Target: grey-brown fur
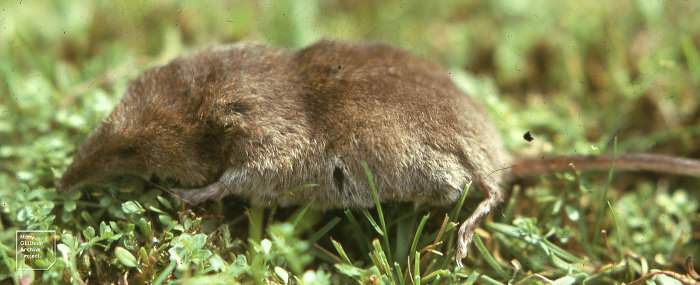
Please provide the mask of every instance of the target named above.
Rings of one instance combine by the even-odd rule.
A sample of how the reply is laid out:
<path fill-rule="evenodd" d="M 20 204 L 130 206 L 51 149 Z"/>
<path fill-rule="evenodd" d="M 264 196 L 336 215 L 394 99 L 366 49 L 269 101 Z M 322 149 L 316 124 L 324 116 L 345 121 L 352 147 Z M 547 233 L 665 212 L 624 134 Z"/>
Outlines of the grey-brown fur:
<path fill-rule="evenodd" d="M 504 172 L 492 172 L 510 164 L 510 158 L 484 111 L 471 99 L 456 88 L 443 68 L 395 48 L 379 44 L 356 44 L 328 41 L 322 41 L 299 51 L 272 48 L 262 45 L 235 45 L 215 48 L 177 59 L 164 66 L 151 69 L 131 83 L 127 93 L 112 113 L 81 147 L 59 185 L 60 190 L 71 189 L 117 175 L 136 175 L 147 179 L 153 176 L 178 180 L 185 187 L 177 192 L 186 200 L 195 203 L 232 194 L 247 198 L 255 205 L 285 205 L 313 203 L 316 208 L 372 207 L 371 194 L 360 161 L 366 161 L 374 175 L 382 201 L 407 201 L 446 205 L 457 200 L 466 185 L 472 182 L 486 192 L 488 197 L 462 227 L 459 258 L 463 257 L 475 226 L 502 198 L 498 185 Z"/>

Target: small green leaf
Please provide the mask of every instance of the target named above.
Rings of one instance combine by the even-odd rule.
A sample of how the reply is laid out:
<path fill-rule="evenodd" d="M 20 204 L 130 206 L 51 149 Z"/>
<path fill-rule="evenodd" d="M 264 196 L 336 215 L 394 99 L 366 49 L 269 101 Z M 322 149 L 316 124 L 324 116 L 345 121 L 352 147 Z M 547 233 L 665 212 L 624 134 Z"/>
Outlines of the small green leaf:
<path fill-rule="evenodd" d="M 158 218 L 161 223 L 166 226 L 171 226 L 173 223 L 173 219 L 168 215 L 159 215 Z"/>
<path fill-rule="evenodd" d="M 580 217 L 580 213 L 578 209 L 574 207 L 566 205 L 564 208 L 568 218 L 572 221 L 578 221 Z"/>
<path fill-rule="evenodd" d="M 289 273 L 284 269 L 278 266 L 277 265 L 274 269 L 274 271 L 279 278 L 283 281 L 283 284 L 288 284 L 289 282 Z"/>
<path fill-rule="evenodd" d="M 261 248 L 263 253 L 268 254 L 269 254 L 272 247 L 272 242 L 268 239 L 263 239 L 260 243 Z"/>
<path fill-rule="evenodd" d="M 145 212 L 144 208 L 137 202 L 135 201 L 129 201 L 122 203 L 122 210 L 123 210 L 125 214 L 141 214 Z"/>
<path fill-rule="evenodd" d="M 72 212 L 73 211 L 77 208 L 77 204 L 76 201 L 70 200 L 64 202 L 64 210 L 68 212 Z"/>
<path fill-rule="evenodd" d="M 570 276 L 565 276 L 555 280 L 552 284 L 555 285 L 568 285 L 575 284 L 577 280 L 574 277 Z"/>
<path fill-rule="evenodd" d="M 153 231 L 150 222 L 149 222 L 144 218 L 143 217 L 138 220 L 137 224 L 136 224 L 141 232 L 142 233 L 150 240 L 153 236 Z"/>
<path fill-rule="evenodd" d="M 86 240 L 90 240 L 95 237 L 95 231 L 93 227 L 91 226 L 89 226 L 82 231 L 83 236 Z"/>
<path fill-rule="evenodd" d="M 669 276 L 667 275 L 661 274 L 655 276 L 654 280 L 657 284 L 664 285 L 681 285 L 682 283 L 676 279 Z"/>
<path fill-rule="evenodd" d="M 159 195 L 156 198 L 164 207 L 168 209 L 172 209 L 173 208 L 172 205 L 169 200 Z"/>
<path fill-rule="evenodd" d="M 110 237 L 113 235 L 113 231 L 112 230 L 103 220 L 101 223 L 100 221 L 100 237 L 107 238 L 105 237 Z"/>
<path fill-rule="evenodd" d="M 136 268 L 137 266 L 137 262 L 135 257 L 127 250 L 121 247 L 116 247 L 115 250 L 115 254 L 118 260 L 124 265 L 128 267 Z"/>
<path fill-rule="evenodd" d="M 152 206 L 148 206 L 148 209 L 159 214 L 166 214 L 165 212 L 156 207 Z"/>

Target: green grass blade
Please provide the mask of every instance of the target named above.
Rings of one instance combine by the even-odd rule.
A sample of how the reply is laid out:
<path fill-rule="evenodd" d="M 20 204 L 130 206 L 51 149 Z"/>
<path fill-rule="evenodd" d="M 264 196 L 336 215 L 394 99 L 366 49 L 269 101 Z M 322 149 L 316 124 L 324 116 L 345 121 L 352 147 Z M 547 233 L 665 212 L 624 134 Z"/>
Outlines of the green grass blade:
<path fill-rule="evenodd" d="M 294 219 L 293 220 L 292 225 L 296 228 L 305 216 L 307 212 L 308 212 L 312 205 L 312 202 L 310 202 L 301 209 L 294 215 Z"/>
<path fill-rule="evenodd" d="M 481 255 L 489 265 L 500 277 L 507 278 L 508 275 L 500 264 L 493 256 L 483 243 L 479 235 L 475 234 L 473 239 L 476 246 Z"/>
<path fill-rule="evenodd" d="M 351 260 L 342 246 L 342 245 L 335 240 L 333 239 L 331 239 L 331 241 L 334 247 L 339 255 L 346 263 L 351 264 L 352 264 L 352 261 Z"/>
<path fill-rule="evenodd" d="M 420 282 L 426 283 L 438 277 L 443 276 L 449 275 L 451 274 L 449 270 L 441 269 L 437 270 L 436 270 L 428 274 L 420 280 L 422 281 Z"/>
<path fill-rule="evenodd" d="M 465 185 L 462 194 L 460 198 L 453 208 L 450 213 L 449 220 L 453 222 L 459 222 L 458 219 L 463 207 L 463 205 L 469 193 L 471 188 L 472 183 L 471 181 Z M 454 246 L 456 235 L 456 233 L 451 233 L 447 239 L 446 252 L 446 258 L 442 259 L 440 266 L 441 268 L 447 266 L 448 263 L 452 262 L 452 256 L 454 252 Z"/>
<path fill-rule="evenodd" d="M 397 284 L 395 276 L 393 270 L 388 261 L 387 256 L 383 248 L 378 239 L 374 239 L 372 242 L 373 250 L 371 254 L 373 262 L 391 281 L 392 279 L 392 284 Z"/>
<path fill-rule="evenodd" d="M 406 262 L 410 262 L 407 258 L 410 254 L 411 241 L 415 231 L 417 221 L 416 220 L 417 214 L 413 209 L 407 212 L 409 213 L 398 218 L 393 219 L 396 229 L 394 232 L 394 238 L 392 242 L 393 247 L 394 259 L 395 261 L 399 261 L 402 265 Z M 391 223 L 387 226 L 391 227 Z M 405 265 L 409 267 L 409 264 Z"/>
<path fill-rule="evenodd" d="M 263 232 L 263 223 L 264 209 L 256 206 L 252 206 L 246 212 L 249 219 L 249 233 L 248 238 L 258 243 L 261 240 Z"/>
<path fill-rule="evenodd" d="M 404 276 L 401 267 L 398 262 L 394 262 L 394 269 L 398 280 L 400 285 L 405 285 L 405 279 L 402 277 Z"/>
<path fill-rule="evenodd" d="M 615 229 L 617 232 L 616 237 L 617 235 L 617 239 L 618 245 L 624 248 L 626 247 L 624 241 L 624 239 L 622 239 L 623 233 L 622 234 L 623 229 L 619 220 L 615 212 L 615 210 L 611 202 L 609 200 L 607 204 L 608 206 L 611 214 L 615 225 Z"/>
<path fill-rule="evenodd" d="M 370 223 L 370 224 L 373 228 L 379 235 L 383 237 L 385 234 L 381 227 L 375 220 L 371 215 L 368 210 L 364 209 L 362 209 L 362 212 L 365 217 Z"/>
<path fill-rule="evenodd" d="M 420 270 L 421 256 L 420 252 L 411 251 L 416 253 L 415 254 L 415 255 L 412 260 L 413 260 L 414 265 L 413 276 L 413 281 L 414 285 L 420 285 L 421 283 L 421 274 Z"/>
<path fill-rule="evenodd" d="M 367 243 L 370 239 L 369 237 L 354 215 L 351 210 L 345 208 L 344 213 L 351 227 L 355 234 L 353 236 L 357 243 L 360 248 L 361 252 L 368 252 L 369 250 Z"/>
<path fill-rule="evenodd" d="M 385 249 L 388 256 L 390 260 L 392 256 L 390 246 L 384 213 L 381 204 L 377 188 L 375 184 L 374 178 L 366 161 L 362 161 L 361 165 L 367 177 L 369 186 L 375 206 L 383 235 L 382 234 Z"/>
<path fill-rule="evenodd" d="M 482 283 L 479 284 L 497 285 L 505 285 L 505 284 L 487 275 L 483 274 L 482 274 L 480 276 L 479 274 L 479 279 Z"/>
<path fill-rule="evenodd" d="M 308 242 L 312 244 L 315 243 L 325 235 L 341 221 L 342 220 L 338 217 L 334 217 L 332 220 L 327 223 L 320 229 L 311 236 L 308 240 Z"/>
<path fill-rule="evenodd" d="M 553 253 L 562 258 L 568 262 L 578 263 L 583 261 L 582 259 L 554 244 L 551 241 L 547 240 L 543 237 L 542 236 L 542 241 Z"/>
<path fill-rule="evenodd" d="M 411 244 L 410 251 L 410 260 L 414 260 L 414 262 L 417 255 L 419 259 L 420 254 L 417 250 L 417 247 L 425 225 L 431 213 L 427 213 L 429 214 L 424 215 L 421 220 L 417 228 Z"/>
<path fill-rule="evenodd" d="M 167 267 L 160 273 L 159 274 L 152 284 L 157 285 L 158 285 L 162 284 L 165 280 L 175 268 L 177 264 L 176 263 L 175 261 L 171 261 Z"/>
<path fill-rule="evenodd" d="M 462 194 L 460 198 L 453 208 L 450 213 L 450 220 L 452 221 L 456 221 L 462 209 L 464 203 L 469 193 L 471 188 L 472 183 L 471 181 L 465 185 Z"/>
<path fill-rule="evenodd" d="M 479 274 L 476 272 L 472 272 L 467 279 L 463 284 L 464 285 L 472 285 L 476 283 L 476 282 L 479 278 L 480 274 Z"/>
<path fill-rule="evenodd" d="M 613 146 L 613 160 L 608 173 L 607 181 L 601 194 L 599 198 L 600 202 L 596 216 L 594 230 L 594 236 L 593 243 L 596 244 L 599 242 L 600 234 L 600 230 L 606 207 L 607 207 L 607 200 L 608 192 L 610 188 L 612 183 L 615 166 L 615 160 L 617 157 L 617 136 L 615 136 Z"/>

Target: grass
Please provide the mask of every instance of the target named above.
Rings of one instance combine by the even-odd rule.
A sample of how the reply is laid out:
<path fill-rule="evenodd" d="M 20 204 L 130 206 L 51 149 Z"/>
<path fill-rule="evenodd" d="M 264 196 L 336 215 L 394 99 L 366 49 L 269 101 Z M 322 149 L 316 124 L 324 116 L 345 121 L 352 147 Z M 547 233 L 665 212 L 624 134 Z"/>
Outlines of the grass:
<path fill-rule="evenodd" d="M 114 106 L 131 78 L 178 55 L 213 44 L 240 41 L 261 41 L 277 46 L 300 48 L 322 37 L 389 42 L 446 66 L 457 84 L 485 106 L 497 124 L 508 148 L 517 155 L 623 153 L 644 150 L 698 158 L 700 149 L 700 4 L 695 1 L 619 1 L 612 3 L 572 1 L 441 1 L 439 5 L 425 1 L 324 1 L 308 0 L 204 2 L 164 1 L 0 1 L 0 256 L 0 283 L 45 284 L 121 282 L 163 284 L 358 284 L 597 284 L 620 283 L 673 284 L 690 279 L 687 257 L 700 257 L 699 180 L 653 174 L 568 172 L 506 185 L 510 195 L 503 207 L 479 228 L 464 268 L 457 268 L 453 260 L 457 223 L 469 215 L 481 197 L 473 190 L 451 209 L 394 203 L 378 204 L 374 209 L 319 212 L 307 207 L 261 209 L 234 198 L 189 209 L 158 188 L 127 180 L 82 192 L 57 195 L 53 182 L 65 169 L 75 148 Z M 56 262 L 50 271 L 15 271 L 15 230 L 50 229 L 59 233 Z M 528 130 L 536 139 L 529 144 L 521 137 Z"/>

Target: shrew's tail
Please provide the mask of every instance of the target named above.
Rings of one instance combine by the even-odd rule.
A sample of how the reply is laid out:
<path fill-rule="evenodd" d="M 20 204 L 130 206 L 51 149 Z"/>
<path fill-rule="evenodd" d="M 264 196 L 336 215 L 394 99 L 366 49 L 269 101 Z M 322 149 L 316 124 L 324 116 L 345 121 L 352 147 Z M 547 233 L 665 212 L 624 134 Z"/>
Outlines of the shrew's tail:
<path fill-rule="evenodd" d="M 512 174 L 516 177 L 533 176 L 576 169 L 583 171 L 608 171 L 612 167 L 617 171 L 645 171 L 700 177 L 700 160 L 677 157 L 658 154 L 632 153 L 619 155 L 615 157 L 609 155 L 599 156 L 557 156 L 551 157 L 519 159 L 511 168 Z"/>

